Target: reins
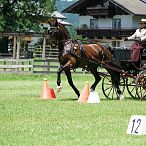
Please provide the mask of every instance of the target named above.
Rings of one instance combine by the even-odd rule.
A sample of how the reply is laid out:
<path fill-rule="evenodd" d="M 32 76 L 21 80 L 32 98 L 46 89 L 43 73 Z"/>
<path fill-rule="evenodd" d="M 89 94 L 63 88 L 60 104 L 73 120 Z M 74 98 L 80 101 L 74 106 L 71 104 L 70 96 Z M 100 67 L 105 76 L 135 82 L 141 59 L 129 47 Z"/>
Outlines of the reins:
<path fill-rule="evenodd" d="M 78 56 L 79 58 L 94 64 L 99 65 L 99 64 L 102 65 L 104 68 L 107 68 L 112 70 L 121 73 L 121 74 L 124 74 L 130 77 L 134 78 L 134 76 L 117 68 L 113 67 L 112 66 L 107 64 L 109 61 L 108 62 L 107 61 L 105 62 L 96 59 L 95 57 L 92 56 L 92 58 L 93 60 L 89 60 L 79 56 Z M 107 63 L 106 63 L 107 62 Z"/>
<path fill-rule="evenodd" d="M 85 58 L 80 55 L 76 55 L 77 57 L 87 62 L 92 63 L 98 65 L 99 65 L 99 64 L 105 68 L 107 68 L 120 73 L 123 74 L 127 75 L 131 77 L 133 77 L 133 75 L 131 75 L 119 69 L 107 64 L 108 63 L 110 62 L 108 61 L 101 60 L 103 61 L 101 61 L 97 59 L 91 54 L 85 50 L 84 51 L 83 45 L 80 45 L 80 50 L 85 53 L 86 53 L 91 56 L 91 58 L 94 60 L 90 60 Z"/>

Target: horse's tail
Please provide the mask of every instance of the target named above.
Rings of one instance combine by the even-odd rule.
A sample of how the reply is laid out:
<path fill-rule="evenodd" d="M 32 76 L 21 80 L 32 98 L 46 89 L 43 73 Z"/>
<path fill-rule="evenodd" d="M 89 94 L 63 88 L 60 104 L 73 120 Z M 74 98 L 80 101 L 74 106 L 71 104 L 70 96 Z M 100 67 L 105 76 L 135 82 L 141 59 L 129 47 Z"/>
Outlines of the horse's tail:
<path fill-rule="evenodd" d="M 119 61 L 117 59 L 116 55 L 114 51 L 111 47 L 112 46 L 105 46 L 107 50 L 111 53 L 112 57 L 112 62 L 113 66 L 119 69 L 121 69 L 121 65 Z"/>
<path fill-rule="evenodd" d="M 108 49 L 111 54 L 112 54 L 113 56 L 114 52 L 111 46 L 107 45 L 105 46 L 107 50 Z"/>
<path fill-rule="evenodd" d="M 117 61 L 115 53 L 111 46 L 105 46 L 109 51 L 111 53 L 112 57 L 112 61 Z"/>

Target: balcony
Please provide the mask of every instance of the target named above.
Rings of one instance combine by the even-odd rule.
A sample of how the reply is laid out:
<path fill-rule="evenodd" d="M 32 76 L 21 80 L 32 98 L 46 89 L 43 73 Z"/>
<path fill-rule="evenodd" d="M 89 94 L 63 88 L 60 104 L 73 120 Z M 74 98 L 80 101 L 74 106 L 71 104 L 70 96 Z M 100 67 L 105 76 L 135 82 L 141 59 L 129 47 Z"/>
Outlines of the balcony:
<path fill-rule="evenodd" d="M 96 18 L 101 17 L 106 17 L 108 14 L 108 8 L 100 6 L 99 4 L 98 6 L 92 7 L 88 7 L 87 10 L 87 15 L 88 15 L 92 16 Z"/>
<path fill-rule="evenodd" d="M 83 37 L 87 37 L 91 38 L 89 37 L 95 37 L 96 35 L 97 39 L 99 36 L 99 38 L 106 37 L 111 37 L 109 38 L 114 37 L 126 37 L 131 35 L 135 32 L 136 28 L 121 28 L 117 29 L 107 28 L 100 28 L 96 29 L 86 28 L 77 28 L 76 30 L 78 35 L 82 35 Z"/>

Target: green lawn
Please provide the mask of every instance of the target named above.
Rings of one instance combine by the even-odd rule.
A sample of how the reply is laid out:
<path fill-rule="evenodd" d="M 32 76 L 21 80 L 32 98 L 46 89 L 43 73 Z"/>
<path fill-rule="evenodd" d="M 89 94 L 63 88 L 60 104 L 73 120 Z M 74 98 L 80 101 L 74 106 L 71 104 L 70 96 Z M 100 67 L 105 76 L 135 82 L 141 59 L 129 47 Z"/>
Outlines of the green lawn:
<path fill-rule="evenodd" d="M 57 98 L 54 100 L 41 100 L 40 95 L 43 84 L 43 78 L 46 77 L 48 78 L 49 85 L 56 90 L 56 75 L 30 75 L 0 74 L 0 145 L 3 146 L 76 146 L 142 146 L 146 146 L 146 136 L 140 136 L 130 135 L 126 134 L 128 124 L 130 119 L 132 115 L 146 115 L 146 101 L 134 100 L 131 98 L 127 98 L 121 101 L 117 100 L 109 100 L 105 98 L 101 90 L 101 82 L 96 89 L 97 89 L 101 102 L 100 104 L 86 104 L 78 103 L 76 99 L 76 95 L 68 84 L 65 75 L 62 75 L 62 85 L 63 89 L 60 93 L 56 93 Z M 90 86 L 93 81 L 93 77 L 90 75 L 74 75 L 73 79 L 79 90 L 82 91 L 86 81 L 89 81 Z"/>

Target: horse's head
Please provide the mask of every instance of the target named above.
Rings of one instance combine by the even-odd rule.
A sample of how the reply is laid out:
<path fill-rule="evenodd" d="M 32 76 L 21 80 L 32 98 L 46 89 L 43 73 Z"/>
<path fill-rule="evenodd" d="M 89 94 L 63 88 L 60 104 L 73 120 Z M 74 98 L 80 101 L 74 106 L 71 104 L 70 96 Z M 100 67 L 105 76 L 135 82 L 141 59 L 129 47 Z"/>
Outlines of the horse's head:
<path fill-rule="evenodd" d="M 51 47 L 53 48 L 57 47 L 58 42 L 59 38 L 59 31 L 58 26 L 58 22 L 56 18 L 51 18 L 48 22 L 50 26 L 49 34 L 50 34 Z"/>
<path fill-rule="evenodd" d="M 50 39 L 51 47 L 54 48 L 58 46 L 58 43 L 60 39 L 60 34 L 61 36 L 60 31 L 58 28 L 50 28 L 50 33 L 49 31 L 50 37 Z"/>
<path fill-rule="evenodd" d="M 54 27 L 54 28 L 58 27 L 58 23 L 57 18 L 50 18 L 48 21 L 49 24 L 51 28 Z"/>
<path fill-rule="evenodd" d="M 48 22 L 50 26 L 50 33 L 49 31 L 51 43 L 51 47 L 57 47 L 59 45 L 63 46 L 62 45 L 62 43 L 69 38 L 68 35 L 68 33 L 66 29 L 62 24 L 58 23 L 57 19 L 55 18 L 53 18 L 48 21 Z"/>

